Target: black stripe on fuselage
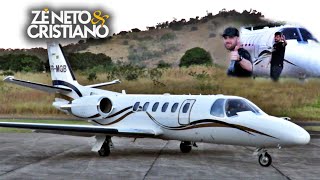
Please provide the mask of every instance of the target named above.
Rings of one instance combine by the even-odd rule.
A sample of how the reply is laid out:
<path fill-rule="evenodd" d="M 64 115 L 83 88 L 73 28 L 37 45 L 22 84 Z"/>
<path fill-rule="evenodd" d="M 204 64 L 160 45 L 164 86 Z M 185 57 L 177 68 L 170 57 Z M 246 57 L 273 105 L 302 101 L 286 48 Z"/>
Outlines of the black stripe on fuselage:
<path fill-rule="evenodd" d="M 133 107 L 134 106 L 130 106 L 128 107 L 123 109 L 111 115 L 110 115 L 107 117 L 105 118 L 111 118 L 120 114 L 123 113 L 123 112 L 128 110 L 129 109 Z"/>
<path fill-rule="evenodd" d="M 123 109 L 115 113 L 104 118 L 104 119 L 111 118 L 120 114 L 126 111 L 131 108 L 133 107 L 131 106 L 128 107 Z M 101 116 L 100 114 L 98 114 L 94 115 L 87 118 L 97 118 Z M 95 122 L 99 124 L 101 123 Z"/>
<path fill-rule="evenodd" d="M 208 123 L 214 123 L 223 125 L 230 128 L 234 128 L 247 133 L 251 135 L 254 135 L 251 133 L 255 133 L 273 138 L 278 139 L 278 138 L 272 136 L 261 132 L 244 126 L 233 124 L 227 123 L 225 122 L 212 119 L 203 119 L 191 122 L 190 124 L 181 126 L 173 127 L 166 126 L 162 124 L 155 120 L 155 118 L 151 116 L 152 115 L 147 112 L 146 112 L 150 119 L 156 123 L 158 125 L 163 128 L 170 130 L 184 130 L 198 128 L 199 125 L 204 125 Z M 211 126 L 214 127 L 216 126 Z"/>
<path fill-rule="evenodd" d="M 80 92 L 78 88 L 71 84 L 67 82 L 59 80 L 54 80 L 52 81 L 53 85 L 62 85 L 70 88 L 75 91 L 78 95 L 80 97 L 82 97 L 83 96 L 81 92 Z"/>
<path fill-rule="evenodd" d="M 288 60 L 284 59 L 284 61 L 292 65 L 296 66 L 298 66 Z"/>

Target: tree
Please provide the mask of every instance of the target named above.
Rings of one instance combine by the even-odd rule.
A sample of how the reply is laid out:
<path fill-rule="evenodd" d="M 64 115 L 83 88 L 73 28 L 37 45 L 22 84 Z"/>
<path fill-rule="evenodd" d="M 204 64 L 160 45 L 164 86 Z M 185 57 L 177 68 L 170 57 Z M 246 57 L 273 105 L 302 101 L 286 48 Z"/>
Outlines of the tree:
<path fill-rule="evenodd" d="M 87 52 L 83 53 L 70 53 L 68 56 L 69 61 L 71 66 L 73 69 L 74 70 L 81 70 L 90 69 L 97 66 L 101 66 L 105 68 L 110 68 L 112 65 L 112 61 L 110 57 L 102 53 L 96 54 L 94 54 L 90 52 Z"/>
<path fill-rule="evenodd" d="M 36 72 L 43 71 L 44 69 L 44 64 L 38 57 L 29 55 L 21 54 L 8 54 L 10 55 L 0 56 L 0 70 L 11 70 L 15 72 L 23 71 L 28 72 Z"/>
<path fill-rule="evenodd" d="M 213 64 L 212 61 L 212 59 L 210 53 L 205 50 L 204 49 L 199 47 L 197 47 L 187 50 L 180 60 L 180 64 L 179 65 L 180 67 L 184 66 L 188 67 L 192 65 L 208 65 Z"/>

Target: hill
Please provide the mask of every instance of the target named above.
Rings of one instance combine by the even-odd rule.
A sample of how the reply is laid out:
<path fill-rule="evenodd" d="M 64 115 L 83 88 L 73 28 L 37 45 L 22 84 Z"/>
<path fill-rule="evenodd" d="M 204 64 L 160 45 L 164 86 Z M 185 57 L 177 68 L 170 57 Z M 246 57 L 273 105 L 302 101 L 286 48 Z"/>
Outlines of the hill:
<path fill-rule="evenodd" d="M 277 23 L 266 19 L 261 13 L 254 10 L 239 12 L 233 10 L 227 11 L 223 8 L 218 14 L 214 15 L 210 13 L 203 17 L 190 18 L 189 20 L 184 19 L 162 22 L 154 26 L 146 27 L 149 29 L 144 32 L 134 27 L 130 32 L 122 31 L 105 39 L 93 39 L 81 40 L 75 44 L 70 44 L 64 47 L 65 53 L 89 52 L 97 54 L 100 53 L 110 56 L 113 62 L 119 61 L 132 63 L 142 65 L 149 67 L 153 67 L 161 61 L 169 63 L 174 66 L 178 66 L 180 58 L 189 49 L 196 47 L 200 47 L 210 52 L 215 64 L 226 66 L 225 57 L 226 51 L 222 43 L 221 34 L 224 29 L 229 26 L 233 26 L 238 27 L 243 26 L 264 24 Z M 36 56 L 43 61 L 47 62 L 47 53 L 45 48 L 33 48 L 31 49 L 0 49 L 0 56 L 11 54 L 24 54 Z"/>
<path fill-rule="evenodd" d="M 210 12 L 204 17 L 190 18 L 188 21 L 184 19 L 168 22 L 159 23 L 155 26 L 148 27 L 148 31 L 140 31 L 139 29 L 135 28 L 128 32 L 123 31 L 105 40 L 97 40 L 89 39 L 83 44 L 87 44 L 87 48 L 79 52 L 105 53 L 108 57 L 109 55 L 113 61 L 119 61 L 143 64 L 149 67 L 154 67 L 158 62 L 162 60 L 175 66 L 178 66 L 180 58 L 189 49 L 196 47 L 200 47 L 210 52 L 215 64 L 226 66 L 225 57 L 226 51 L 222 43 L 221 35 L 223 30 L 229 26 L 234 26 L 236 27 L 252 25 L 276 23 L 266 19 L 264 17 L 261 13 L 254 10 L 248 11 L 244 11 L 241 13 L 234 10 L 228 11 L 224 9 L 214 16 Z"/>

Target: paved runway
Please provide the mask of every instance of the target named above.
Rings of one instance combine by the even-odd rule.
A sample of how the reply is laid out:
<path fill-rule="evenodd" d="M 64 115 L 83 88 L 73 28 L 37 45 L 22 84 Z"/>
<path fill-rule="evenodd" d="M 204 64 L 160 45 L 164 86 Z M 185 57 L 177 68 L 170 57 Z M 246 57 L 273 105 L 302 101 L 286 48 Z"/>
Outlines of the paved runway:
<path fill-rule="evenodd" d="M 87 138 L 45 134 L 27 133 L 0 133 L 0 179 L 319 179 L 320 175 L 320 139 L 312 139 L 311 143 L 307 146 L 284 149 L 279 150 L 275 149 L 269 151 L 273 159 L 273 165 L 267 168 L 262 167 L 258 164 L 257 157 L 252 155 L 252 148 L 241 147 L 226 145 L 220 145 L 199 143 L 197 148 L 193 148 L 192 152 L 188 154 L 182 154 L 179 149 L 179 141 L 167 141 L 152 139 L 138 139 L 133 143 L 133 139 L 121 138 L 113 138 L 115 147 L 111 152 L 111 156 L 107 157 L 100 157 L 95 153 L 90 151 L 91 146 L 94 142 L 94 138 Z"/>

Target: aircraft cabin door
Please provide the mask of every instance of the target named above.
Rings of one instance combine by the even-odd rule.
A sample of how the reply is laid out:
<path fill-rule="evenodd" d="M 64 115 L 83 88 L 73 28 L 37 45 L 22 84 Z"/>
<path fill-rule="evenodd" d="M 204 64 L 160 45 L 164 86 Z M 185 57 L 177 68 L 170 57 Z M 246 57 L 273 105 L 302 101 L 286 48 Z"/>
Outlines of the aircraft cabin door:
<path fill-rule="evenodd" d="M 184 125 L 186 125 L 190 123 L 190 113 L 194 103 L 195 103 L 196 100 L 194 99 L 188 99 L 184 101 L 180 107 L 179 114 L 178 118 L 179 124 Z"/>

